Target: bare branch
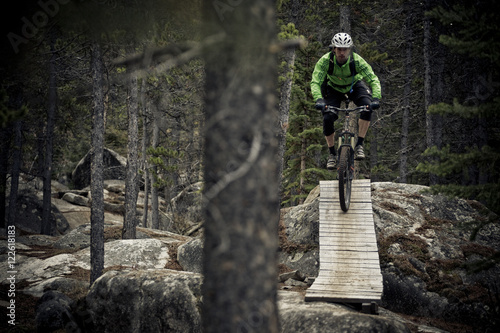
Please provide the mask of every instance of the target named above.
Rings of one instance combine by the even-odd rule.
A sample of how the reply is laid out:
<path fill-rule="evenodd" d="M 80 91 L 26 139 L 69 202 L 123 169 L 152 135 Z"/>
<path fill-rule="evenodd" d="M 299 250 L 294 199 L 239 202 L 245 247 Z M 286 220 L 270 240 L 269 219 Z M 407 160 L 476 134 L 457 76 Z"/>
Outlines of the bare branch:
<path fill-rule="evenodd" d="M 135 74 L 138 78 L 142 78 L 148 75 L 156 75 L 178 66 L 180 66 L 202 55 L 205 49 L 223 41 L 226 36 L 224 32 L 207 37 L 204 41 L 198 43 L 192 42 L 179 45 L 174 45 L 155 50 L 147 49 L 142 53 L 134 55 L 124 59 L 118 59 L 113 62 L 114 65 L 121 66 L 126 66 L 134 69 L 134 67 L 143 67 L 136 70 Z M 168 55 L 174 56 L 161 63 L 152 69 L 149 69 L 150 64 L 161 59 Z"/>
<path fill-rule="evenodd" d="M 295 48 L 299 48 L 303 49 L 303 48 L 307 47 L 308 42 L 303 38 L 298 38 L 296 39 L 292 39 L 276 43 L 271 44 L 269 48 L 269 51 L 274 54 L 288 49 Z"/>
<path fill-rule="evenodd" d="M 262 138 L 262 134 L 258 132 L 254 137 L 252 143 L 249 156 L 245 162 L 236 170 L 232 172 L 228 173 L 220 180 L 209 189 L 205 194 L 204 198 L 205 202 L 212 200 L 213 198 L 231 183 L 244 176 L 250 169 L 255 163 L 259 155 L 259 151 L 261 150 Z"/>

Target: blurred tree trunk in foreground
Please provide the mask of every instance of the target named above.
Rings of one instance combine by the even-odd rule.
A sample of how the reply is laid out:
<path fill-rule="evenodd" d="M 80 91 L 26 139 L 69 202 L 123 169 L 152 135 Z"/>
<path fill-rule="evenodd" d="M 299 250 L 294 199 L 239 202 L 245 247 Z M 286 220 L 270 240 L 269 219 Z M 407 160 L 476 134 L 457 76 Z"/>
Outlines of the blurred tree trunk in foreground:
<path fill-rule="evenodd" d="M 276 61 L 269 49 L 275 34 L 274 2 L 267 0 L 248 1 L 232 1 L 232 5 L 221 2 L 204 2 L 205 33 L 209 36 L 219 33 L 225 33 L 223 41 L 204 51 L 206 70 L 205 182 L 204 198 L 205 230 L 203 303 L 203 324 L 205 332 L 279 332 L 276 302 L 276 283 L 277 267 L 276 256 L 279 212 L 278 207 L 278 141 L 276 136 L 278 118 L 276 92 Z"/>

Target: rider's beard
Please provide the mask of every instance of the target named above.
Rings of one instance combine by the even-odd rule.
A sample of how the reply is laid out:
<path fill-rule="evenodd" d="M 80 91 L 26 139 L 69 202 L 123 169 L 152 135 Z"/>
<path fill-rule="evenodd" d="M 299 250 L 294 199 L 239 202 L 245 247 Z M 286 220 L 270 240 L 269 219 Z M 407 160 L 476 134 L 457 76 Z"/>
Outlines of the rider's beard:
<path fill-rule="evenodd" d="M 347 56 L 345 56 L 341 55 L 343 56 L 338 56 L 337 59 L 337 63 L 338 61 L 339 65 L 344 65 L 347 61 Z"/>
<path fill-rule="evenodd" d="M 338 64 L 342 66 L 343 65 L 346 63 L 349 57 L 349 53 L 343 53 L 341 54 L 336 54 L 336 60 Z"/>

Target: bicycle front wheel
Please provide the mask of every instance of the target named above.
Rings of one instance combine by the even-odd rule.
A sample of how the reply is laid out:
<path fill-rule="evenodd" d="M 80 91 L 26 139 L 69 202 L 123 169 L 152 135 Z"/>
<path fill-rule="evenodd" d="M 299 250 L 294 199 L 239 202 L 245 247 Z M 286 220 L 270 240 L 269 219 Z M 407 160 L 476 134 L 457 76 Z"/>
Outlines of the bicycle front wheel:
<path fill-rule="evenodd" d="M 351 148 L 349 146 L 340 147 L 341 149 L 339 156 L 338 180 L 339 182 L 339 199 L 341 208 L 344 212 L 348 211 L 350 204 L 352 181 L 350 171 L 352 167 L 351 163 L 352 163 L 350 156 L 351 152 Z"/>

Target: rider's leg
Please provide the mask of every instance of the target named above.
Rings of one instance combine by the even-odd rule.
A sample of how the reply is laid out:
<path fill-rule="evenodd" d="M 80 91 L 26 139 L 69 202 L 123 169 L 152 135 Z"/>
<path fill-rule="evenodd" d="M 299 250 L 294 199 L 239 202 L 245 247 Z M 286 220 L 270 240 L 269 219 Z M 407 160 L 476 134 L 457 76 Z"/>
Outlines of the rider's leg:
<path fill-rule="evenodd" d="M 366 105 L 370 105 L 372 101 L 372 97 L 371 92 L 367 85 L 362 81 L 358 81 L 353 87 L 352 93 L 349 94 L 349 96 L 357 106 Z M 362 146 L 368 130 L 370 125 L 371 117 L 371 110 L 361 112 L 360 117 L 358 123 L 358 140 L 355 146 Z"/>
<path fill-rule="evenodd" d="M 327 169 L 334 169 L 336 166 L 336 156 L 337 154 L 335 145 L 334 122 L 338 119 L 338 115 L 330 113 L 323 113 L 323 133 L 325 137 L 329 151 L 329 157 L 327 163 Z M 325 101 L 327 105 L 332 106 L 339 107 L 342 99 L 344 95 L 330 87 L 327 88 L 327 93 L 325 97 Z"/>
<path fill-rule="evenodd" d="M 329 151 L 329 158 L 327 162 L 327 169 L 334 169 L 336 165 L 336 156 L 337 154 L 335 146 L 334 121 L 339 117 L 337 115 L 329 113 L 323 113 L 323 130 Z"/>
<path fill-rule="evenodd" d="M 335 142 L 335 137 L 334 133 L 328 136 L 325 136 L 325 137 L 330 153 L 336 155 Z"/>
<path fill-rule="evenodd" d="M 358 144 L 362 144 L 369 128 L 370 124 L 370 120 L 365 120 L 360 118 L 358 121 Z M 360 142 L 359 138 L 362 138 L 361 142 Z"/>
<path fill-rule="evenodd" d="M 338 115 L 329 113 L 323 113 L 323 133 L 325 136 L 328 148 L 332 154 L 332 148 L 335 149 L 334 126 L 334 122 L 338 119 Z M 336 107 L 340 107 L 341 102 L 345 95 L 341 93 L 329 86 L 325 97 L 325 101 L 327 105 Z"/>

